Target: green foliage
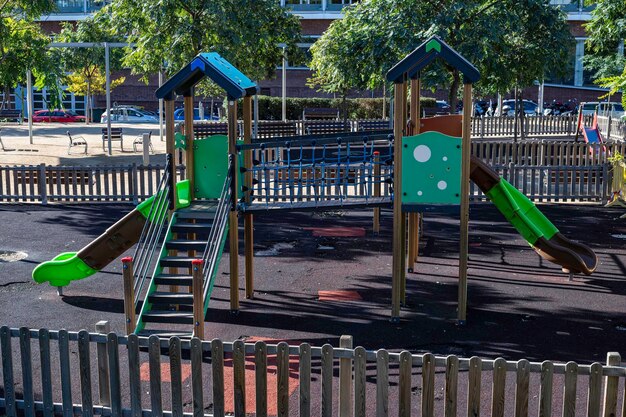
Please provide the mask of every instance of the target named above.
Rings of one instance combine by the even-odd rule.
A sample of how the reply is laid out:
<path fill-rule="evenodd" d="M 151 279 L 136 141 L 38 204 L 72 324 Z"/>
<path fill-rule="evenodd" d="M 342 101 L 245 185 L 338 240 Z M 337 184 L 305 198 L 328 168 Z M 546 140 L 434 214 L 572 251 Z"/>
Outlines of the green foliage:
<path fill-rule="evenodd" d="M 542 78 L 549 68 L 562 68 L 573 41 L 563 13 L 557 8 L 549 5 L 547 0 L 466 0 L 462 1 L 408 0 L 365 0 L 347 9 L 344 19 L 336 20 L 312 48 L 313 56 L 311 66 L 314 72 L 311 82 L 320 85 L 323 90 L 338 92 L 346 88 L 368 89 L 379 88 L 383 83 L 386 72 L 398 61 L 432 35 L 438 35 L 479 69 L 482 77 L 476 88 L 483 93 L 505 92 L 515 87 L 525 87 Z M 445 87 L 449 89 L 449 97 L 453 107 L 461 84 L 460 74 L 447 65 L 435 63 L 422 75 L 425 88 Z"/>
<path fill-rule="evenodd" d="M 173 74 L 200 52 L 214 51 L 219 53 L 252 79 L 262 79 L 274 76 L 276 67 L 282 62 L 282 49 L 278 44 L 283 43 L 293 48 L 299 37 L 300 25 L 297 17 L 287 14 L 276 0 L 169 0 L 155 1 L 133 0 L 113 0 L 111 5 L 101 10 L 100 14 L 111 14 L 113 27 L 119 33 L 129 34 L 127 40 L 137 46 L 126 51 L 124 64 L 131 67 L 134 73 L 140 74 L 146 79 L 149 74 L 154 74 L 166 66 L 166 73 Z M 215 95 L 209 86 L 208 94 Z"/>
<path fill-rule="evenodd" d="M 586 4 L 597 6 L 591 11 L 592 19 L 584 26 L 589 36 L 587 43 L 587 53 L 584 59 L 585 65 L 595 71 L 594 77 L 598 85 L 610 89 L 610 94 L 626 90 L 626 60 L 623 55 L 617 54 L 618 46 L 623 43 L 626 36 L 626 0 L 598 0 L 596 1 L 587 1 Z M 626 107 L 626 96 L 622 94 L 622 102 Z"/>
<path fill-rule="evenodd" d="M 323 98 L 286 98 L 287 112 L 287 120 L 295 120 L 302 119 L 303 112 L 305 108 L 333 108 L 342 109 L 343 99 Z M 358 98 L 356 99 L 347 99 L 346 102 L 348 110 L 348 118 L 353 119 L 378 119 L 382 118 L 382 107 L 383 103 L 382 98 Z M 258 96 L 259 120 L 281 120 L 282 116 L 282 100 L 280 97 Z M 420 101 L 422 106 L 427 107 L 435 107 L 435 98 L 422 97 Z M 386 114 L 389 115 L 389 100 L 386 100 Z M 240 117 L 242 114 L 242 106 L 239 106 Z"/>
<path fill-rule="evenodd" d="M 48 0 L 5 0 L 0 2 L 0 87 L 4 93 L 19 83 L 24 83 L 27 69 L 36 70 L 46 65 L 46 47 L 49 41 L 40 28 L 33 20 L 54 10 L 55 3 Z"/>

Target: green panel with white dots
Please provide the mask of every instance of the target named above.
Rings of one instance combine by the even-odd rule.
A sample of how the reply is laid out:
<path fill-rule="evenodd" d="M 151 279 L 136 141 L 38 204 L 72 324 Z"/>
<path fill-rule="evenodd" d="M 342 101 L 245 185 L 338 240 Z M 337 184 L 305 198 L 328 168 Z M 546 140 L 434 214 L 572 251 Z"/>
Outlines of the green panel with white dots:
<path fill-rule="evenodd" d="M 461 150 L 462 138 L 445 135 L 439 132 L 430 131 L 414 136 L 402 138 L 402 204 L 460 204 L 461 166 Z"/>

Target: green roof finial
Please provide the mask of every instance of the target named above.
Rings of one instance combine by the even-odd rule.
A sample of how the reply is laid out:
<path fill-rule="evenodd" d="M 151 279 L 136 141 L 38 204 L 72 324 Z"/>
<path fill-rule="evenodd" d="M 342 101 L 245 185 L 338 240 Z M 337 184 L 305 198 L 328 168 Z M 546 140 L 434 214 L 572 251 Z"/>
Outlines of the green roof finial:
<path fill-rule="evenodd" d="M 426 52 L 428 52 L 433 49 L 435 49 L 437 52 L 441 53 L 441 44 L 435 39 L 431 39 L 426 45 Z"/>

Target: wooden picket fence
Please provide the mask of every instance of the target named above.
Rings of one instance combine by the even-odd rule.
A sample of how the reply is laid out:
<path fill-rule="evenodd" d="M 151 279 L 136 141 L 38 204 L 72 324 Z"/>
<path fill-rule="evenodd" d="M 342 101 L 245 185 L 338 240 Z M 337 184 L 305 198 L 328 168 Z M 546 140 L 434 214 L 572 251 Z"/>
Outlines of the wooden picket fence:
<path fill-rule="evenodd" d="M 164 165 L 141 165 L 81 166 L 48 166 L 42 164 L 26 166 L 0 166 L 0 202 L 38 202 L 45 204 L 52 202 L 131 202 L 135 204 L 148 198 L 154 194 L 164 170 Z M 184 178 L 184 166 L 179 166 L 178 170 L 180 179 Z"/>
<path fill-rule="evenodd" d="M 626 141 L 626 119 L 616 117 L 598 116 L 598 125 L 600 130 L 604 137 L 610 141 L 615 141 L 622 142 Z"/>
<path fill-rule="evenodd" d="M 626 406 L 619 393 L 626 377 L 619 353 L 608 353 L 606 364 L 594 363 L 590 365 L 545 361 L 463 358 L 405 351 L 367 350 L 362 347 L 352 348 L 350 337 L 342 336 L 339 348 L 328 345 L 313 347 L 306 343 L 295 345 L 237 341 L 230 343 L 212 340 L 127 336 L 100 333 L 36 330 L 26 328 L 14 329 L 0 327 L 2 385 L 0 392 L 0 413 L 8 417 L 41 415 L 134 417 L 225 416 L 302 416 L 379 417 L 420 415 L 424 417 L 468 415 L 514 416 L 626 416 Z M 100 331 L 108 331 L 108 322 L 97 324 Z"/>

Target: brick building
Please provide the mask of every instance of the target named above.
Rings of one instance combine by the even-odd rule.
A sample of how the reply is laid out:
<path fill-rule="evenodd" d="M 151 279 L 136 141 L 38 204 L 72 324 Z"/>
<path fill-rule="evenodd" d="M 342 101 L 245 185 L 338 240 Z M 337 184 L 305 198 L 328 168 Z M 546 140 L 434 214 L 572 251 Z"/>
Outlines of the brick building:
<path fill-rule="evenodd" d="M 563 101 L 573 98 L 583 101 L 595 101 L 607 91 L 595 87 L 591 82 L 590 73 L 584 69 L 582 59 L 584 54 L 586 34 L 582 25 L 591 18 L 589 8 L 585 8 L 582 0 L 575 2 L 571 0 L 552 0 L 551 3 L 563 8 L 567 13 L 570 30 L 576 41 L 576 47 L 568 64 L 572 68 L 571 74 L 563 79 L 546 81 L 544 89 L 544 101 L 558 100 Z M 342 9 L 354 0 L 276 0 L 301 19 L 302 31 L 306 43 L 302 44 L 302 49 L 307 49 L 328 27 L 333 20 L 343 18 Z M 127 71 L 121 71 L 121 75 L 126 76 L 126 82 L 111 93 L 112 103 L 140 105 L 152 110 L 158 107 L 153 93 L 158 85 L 157 75 L 151 76 L 148 86 Z M 40 22 L 45 31 L 52 34 L 58 32 L 62 21 L 76 21 L 86 18 L 110 0 L 56 0 L 58 7 L 57 13 L 41 17 Z M 310 72 L 306 66 L 287 62 L 286 69 L 286 96 L 291 97 L 308 97 L 324 95 L 305 85 Z M 258 81 L 263 95 L 282 96 L 282 67 L 278 67 L 274 79 Z M 82 113 L 85 107 L 85 98 L 66 94 L 64 101 L 65 107 Z M 46 107 L 46 91 L 34 91 L 34 108 L 38 109 Z M 525 89 L 524 97 L 537 100 L 538 87 Z M 95 107 L 104 107 L 104 97 L 96 96 Z M 361 92 L 361 96 L 378 96 L 381 92 Z M 434 94 L 439 98 L 445 98 L 445 91 Z M 18 101 L 15 106 L 20 108 L 22 104 Z M 18 87 L 18 97 L 22 93 Z"/>

